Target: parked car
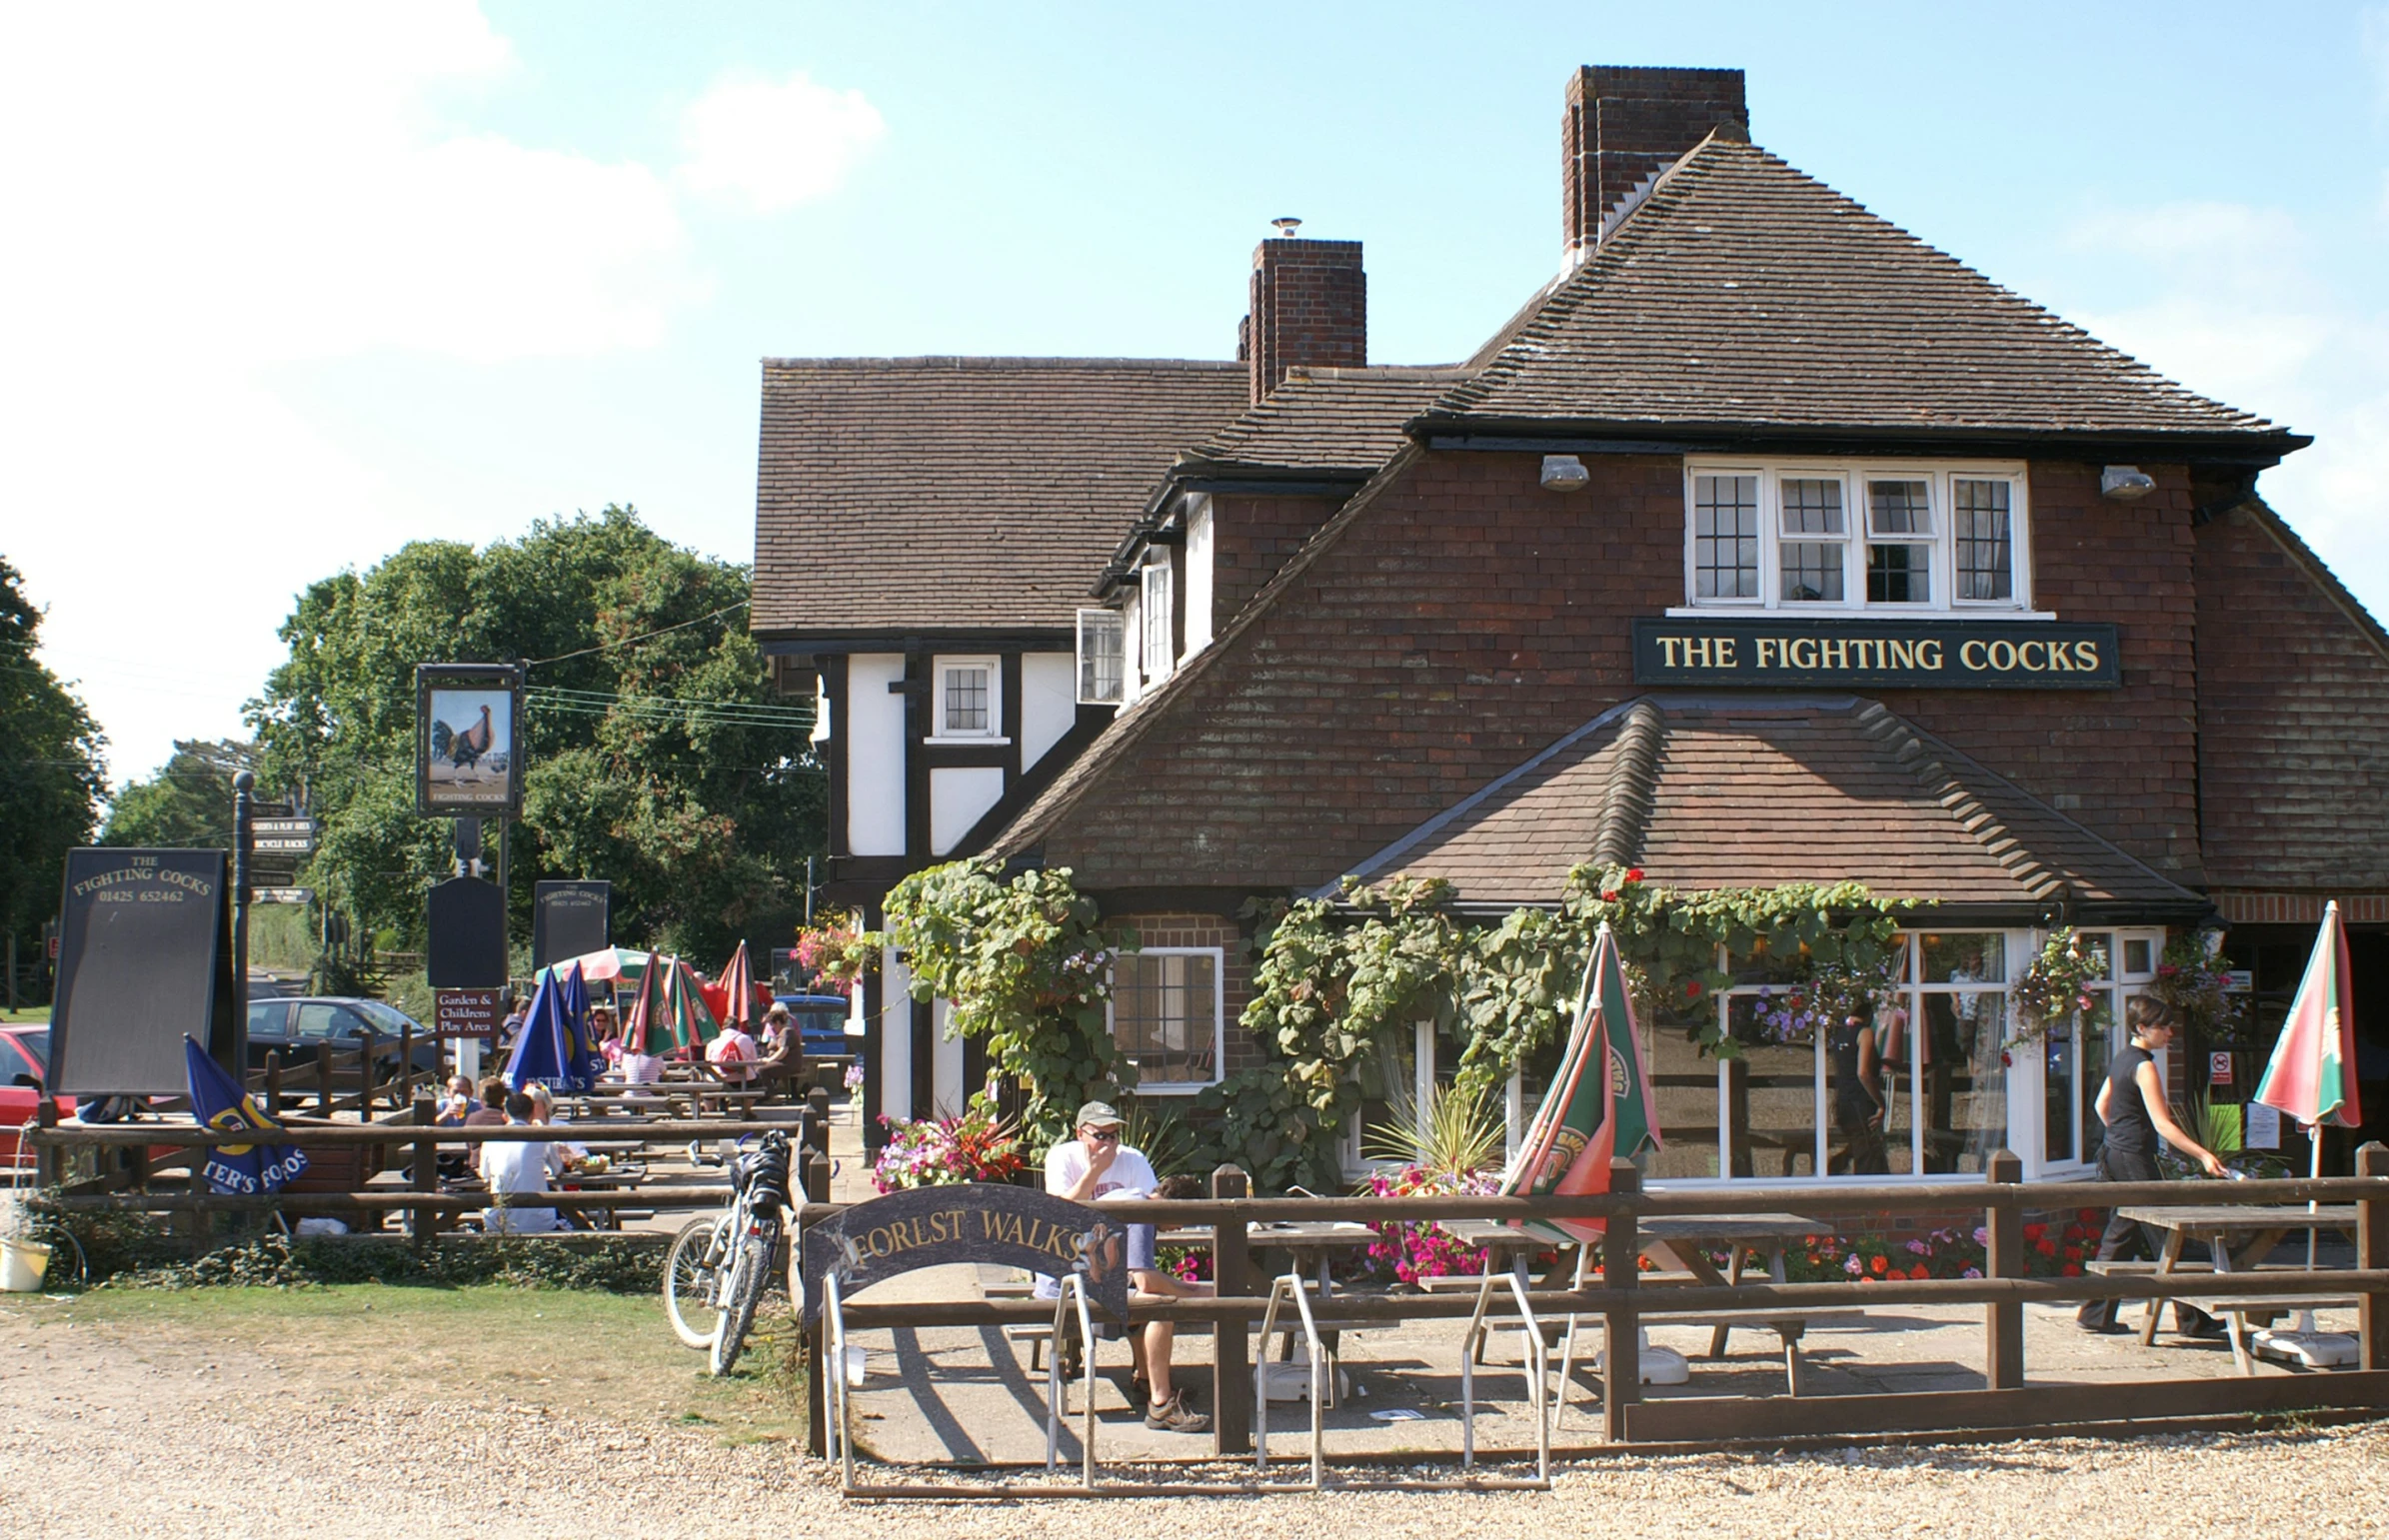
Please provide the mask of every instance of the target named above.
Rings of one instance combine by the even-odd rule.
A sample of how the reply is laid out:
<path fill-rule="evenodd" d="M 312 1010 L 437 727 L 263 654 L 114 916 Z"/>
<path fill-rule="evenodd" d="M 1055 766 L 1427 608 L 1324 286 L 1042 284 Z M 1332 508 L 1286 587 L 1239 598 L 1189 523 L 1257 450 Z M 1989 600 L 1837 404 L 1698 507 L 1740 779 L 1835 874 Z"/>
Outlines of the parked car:
<path fill-rule="evenodd" d="M 352 1049 L 369 1028 L 377 1040 L 377 1080 L 385 1081 L 398 1073 L 400 1032 L 410 1029 L 415 1035 L 412 1053 L 413 1071 L 418 1076 L 437 1077 L 443 1067 L 439 1042 L 426 1028 L 387 1002 L 364 997 L 304 997 L 251 1000 L 248 1009 L 248 1065 L 252 1071 L 263 1070 L 272 1051 L 282 1051 L 286 1076 L 295 1075 L 294 1089 L 312 1084 L 314 1054 L 319 1044 L 330 1042 L 336 1050 Z M 334 1069 L 334 1090 L 353 1094 L 357 1087 L 354 1067 Z"/>
<path fill-rule="evenodd" d="M 23 1148 L 19 1128 L 35 1120 L 38 1100 L 48 1075 L 49 1029 L 45 1026 L 0 1026 L 0 1169 L 33 1163 L 33 1151 Z M 60 1115 L 71 1115 L 74 1105 L 73 1097 L 59 1097 Z"/>
<path fill-rule="evenodd" d="M 846 1028 L 853 1007 L 846 996 L 790 993 L 775 995 L 776 1002 L 787 1006 L 801 1034 L 804 1051 L 809 1059 L 852 1056 L 860 1051 L 861 1038 L 848 1036 Z"/>

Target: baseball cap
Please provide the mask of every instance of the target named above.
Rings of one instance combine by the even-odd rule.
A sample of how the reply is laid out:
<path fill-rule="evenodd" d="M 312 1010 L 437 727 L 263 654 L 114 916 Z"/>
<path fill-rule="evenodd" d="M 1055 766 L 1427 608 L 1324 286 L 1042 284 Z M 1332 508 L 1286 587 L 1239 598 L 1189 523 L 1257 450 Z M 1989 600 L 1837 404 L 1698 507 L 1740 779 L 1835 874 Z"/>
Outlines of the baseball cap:
<path fill-rule="evenodd" d="M 1073 1126 L 1120 1126 L 1124 1120 L 1112 1104 L 1099 1100 L 1092 1100 L 1080 1106 Z"/>

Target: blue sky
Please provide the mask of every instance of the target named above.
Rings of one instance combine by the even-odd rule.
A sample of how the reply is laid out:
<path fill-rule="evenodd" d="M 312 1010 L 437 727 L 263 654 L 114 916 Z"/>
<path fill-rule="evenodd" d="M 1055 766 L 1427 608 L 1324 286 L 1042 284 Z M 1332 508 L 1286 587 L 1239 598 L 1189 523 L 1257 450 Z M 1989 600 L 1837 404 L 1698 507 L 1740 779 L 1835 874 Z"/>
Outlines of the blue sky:
<path fill-rule="evenodd" d="M 17 237 L 0 250 L 0 547 L 49 611 L 46 657 L 94 706 L 120 779 L 160 764 L 174 738 L 228 735 L 280 651 L 273 634 L 302 584 L 420 538 L 501 539 L 541 516 L 630 501 L 674 540 L 743 561 L 751 555 L 758 359 L 768 355 L 996 353 L 1226 357 L 1251 249 L 1277 214 L 1367 245 L 1372 361 L 1421 364 L 1464 356 L 1559 262 L 1558 117 L 1564 79 L 1577 63 L 1733 65 L 1747 70 L 1754 139 L 1800 168 L 2197 388 L 2318 436 L 2264 490 L 2376 611 L 2389 609 L 2389 545 L 2376 538 L 2389 441 L 2389 6 L 2172 7 L 1061 6 L 420 4 L 389 7 L 17 8 L 0 20 L 0 179 Z"/>

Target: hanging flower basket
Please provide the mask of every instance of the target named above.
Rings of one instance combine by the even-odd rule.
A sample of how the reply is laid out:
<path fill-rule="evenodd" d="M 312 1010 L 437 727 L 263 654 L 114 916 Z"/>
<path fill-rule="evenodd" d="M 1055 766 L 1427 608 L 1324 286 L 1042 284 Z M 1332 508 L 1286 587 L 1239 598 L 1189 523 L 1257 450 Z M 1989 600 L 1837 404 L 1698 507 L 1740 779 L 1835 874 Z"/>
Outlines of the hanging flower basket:
<path fill-rule="evenodd" d="M 2079 1013 L 2093 1026 L 2104 1021 L 2106 992 L 2095 986 L 2111 976 L 2106 948 L 2081 936 L 2072 926 L 2057 928 L 2011 988 L 2011 998 L 2016 1014 L 2016 1030 L 2007 1045 L 2014 1048 L 2043 1041 L 2051 1028 L 2069 1021 Z"/>

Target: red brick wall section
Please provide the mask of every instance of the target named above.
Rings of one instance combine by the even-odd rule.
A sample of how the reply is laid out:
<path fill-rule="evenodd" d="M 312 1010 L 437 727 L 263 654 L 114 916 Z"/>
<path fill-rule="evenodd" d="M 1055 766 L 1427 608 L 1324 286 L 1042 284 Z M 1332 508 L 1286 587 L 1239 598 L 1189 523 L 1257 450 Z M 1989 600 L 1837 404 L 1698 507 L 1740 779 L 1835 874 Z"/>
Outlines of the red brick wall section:
<path fill-rule="evenodd" d="M 2320 924 L 2326 901 L 2334 897 L 2339 903 L 2343 923 L 2389 923 L 2389 894 L 2250 893 L 2225 891 L 2215 894 L 2216 905 L 2223 918 L 2232 924 L 2250 923 Z"/>
<path fill-rule="evenodd" d="M 1319 497 L 1253 497 L 1219 494 L 1213 496 L 1213 636 L 1223 633 L 1229 623 L 1334 512 L 1338 500 Z"/>
<path fill-rule="evenodd" d="M 1563 239 L 1570 254 L 1590 250 L 1604 215 L 1648 175 L 1700 143 L 1720 121 L 1748 125 L 1742 70 L 1585 66 L 1569 78 L 1563 113 Z"/>
<path fill-rule="evenodd" d="M 1254 254 L 1243 352 L 1250 367 L 1250 401 L 1258 403 L 1283 380 L 1287 369 L 1294 366 L 1363 367 L 1366 361 L 1366 289 L 1360 242 L 1272 239 L 1261 242 Z"/>
<path fill-rule="evenodd" d="M 2035 606 L 2070 621 L 2115 623 L 2120 631 L 2122 687 L 2113 692 L 1880 693 L 1885 706 L 1948 742 L 2175 880 L 2194 887 L 2203 880 L 2198 837 L 2196 608 L 2190 487 L 2183 468 L 2143 466 L 2158 481 L 2155 492 L 2132 502 L 2099 496 L 2099 466 L 2043 462 L 2029 468 Z"/>
<path fill-rule="evenodd" d="M 1086 888 L 1201 883 L 1304 888 L 1324 882 L 1632 693 L 1629 622 L 1682 602 L 1684 509 L 1681 461 L 1661 456 L 1587 456 L 1592 486 L 1577 495 L 1541 491 L 1538 455 L 1434 453 L 1381 491 L 1251 627 L 1232 641 L 1137 747 L 1048 836 L 1046 859 L 1073 867 Z M 2133 504 L 2097 498 L 2095 466 L 2041 465 L 2031 471 L 2040 601 L 2070 620 L 2114 620 L 2121 626 L 2123 689 L 2094 695 L 2025 692 L 1886 697 L 1892 706 L 2179 880 L 2196 881 L 2190 510 L 2185 475 L 2155 467 L 2159 491 Z"/>
<path fill-rule="evenodd" d="M 1217 915 L 1194 914 L 1140 914 L 1106 919 L 1132 926 L 1146 947 L 1219 947 L 1223 954 L 1222 983 L 1226 1074 L 1261 1064 L 1265 1056 L 1256 1039 L 1239 1024 L 1251 992 L 1251 960 L 1248 954 L 1248 939 L 1235 920 Z"/>
<path fill-rule="evenodd" d="M 2253 511 L 2239 508 L 2196 531 L 2200 751 L 2208 874 L 2218 887 L 2338 892 L 2389 888 L 2389 661 L 2361 625 L 2345 612 Z M 2316 900 L 2299 921 L 2320 918 Z"/>

